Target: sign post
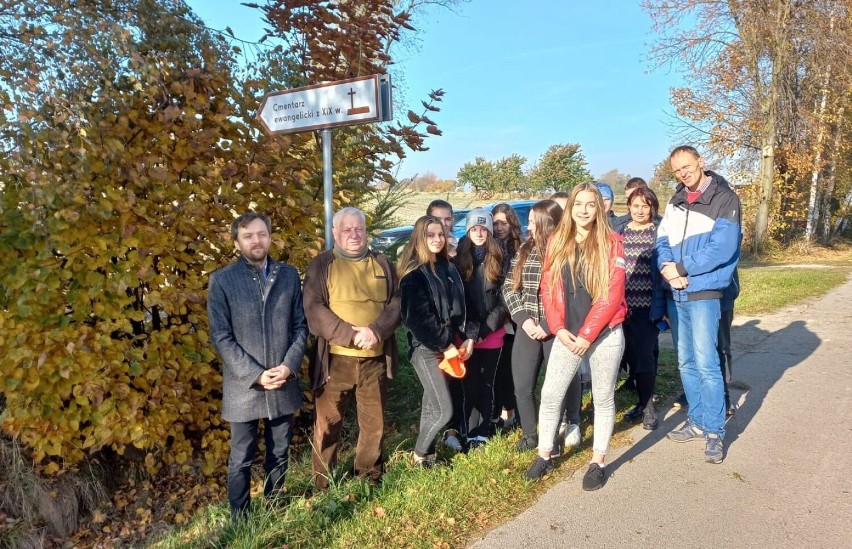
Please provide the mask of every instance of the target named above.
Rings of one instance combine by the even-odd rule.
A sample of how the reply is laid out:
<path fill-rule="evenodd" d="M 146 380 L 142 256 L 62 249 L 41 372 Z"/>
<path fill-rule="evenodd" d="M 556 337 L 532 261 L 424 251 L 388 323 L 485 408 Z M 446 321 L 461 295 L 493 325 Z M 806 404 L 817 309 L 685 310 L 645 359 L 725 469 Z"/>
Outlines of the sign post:
<path fill-rule="evenodd" d="M 332 139 L 331 130 L 327 128 L 322 130 L 323 179 L 324 189 L 325 234 L 325 241 L 326 249 L 331 249 L 333 241 L 332 228 L 333 207 L 332 196 Z"/>
<path fill-rule="evenodd" d="M 332 193 L 332 153 L 331 128 L 393 120 L 390 75 L 372 75 L 309 86 L 267 94 L 261 104 L 256 116 L 264 130 L 271 135 L 303 132 L 304 131 L 322 130 L 322 144 L 326 249 L 331 249 L 333 242 L 331 229 L 333 212 Z"/>

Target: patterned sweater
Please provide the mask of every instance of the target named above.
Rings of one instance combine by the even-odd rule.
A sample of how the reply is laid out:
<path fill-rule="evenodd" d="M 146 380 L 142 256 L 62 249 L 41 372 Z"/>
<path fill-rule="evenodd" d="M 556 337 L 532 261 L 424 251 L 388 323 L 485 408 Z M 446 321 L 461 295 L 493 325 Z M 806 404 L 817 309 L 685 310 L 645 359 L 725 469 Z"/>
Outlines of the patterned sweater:
<path fill-rule="evenodd" d="M 626 264 L 626 275 L 625 296 L 629 310 L 651 308 L 654 286 L 654 281 L 652 277 L 653 261 L 653 255 L 656 237 L 656 227 L 651 223 L 647 228 L 640 230 L 635 230 L 626 225 L 623 232 L 624 244 L 624 253 Z"/>

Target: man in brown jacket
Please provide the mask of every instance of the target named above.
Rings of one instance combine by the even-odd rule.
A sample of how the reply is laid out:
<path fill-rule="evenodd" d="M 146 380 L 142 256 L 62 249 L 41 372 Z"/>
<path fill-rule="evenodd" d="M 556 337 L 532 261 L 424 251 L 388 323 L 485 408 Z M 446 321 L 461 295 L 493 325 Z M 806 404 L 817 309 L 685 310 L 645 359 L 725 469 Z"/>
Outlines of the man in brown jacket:
<path fill-rule="evenodd" d="M 304 307 L 310 331 L 317 337 L 317 344 L 312 358 L 311 371 L 316 410 L 312 460 L 315 487 L 325 490 L 336 465 L 338 445 L 343 420 L 353 393 L 355 397 L 359 431 L 354 468 L 357 474 L 377 482 L 383 473 L 382 443 L 384 432 L 384 412 L 387 390 L 387 380 L 393 377 L 398 361 L 394 332 L 400 323 L 399 289 L 395 269 L 385 256 L 368 250 L 365 216 L 358 208 L 348 207 L 337 212 L 333 219 L 334 248 L 318 255 L 309 265 L 304 282 Z"/>

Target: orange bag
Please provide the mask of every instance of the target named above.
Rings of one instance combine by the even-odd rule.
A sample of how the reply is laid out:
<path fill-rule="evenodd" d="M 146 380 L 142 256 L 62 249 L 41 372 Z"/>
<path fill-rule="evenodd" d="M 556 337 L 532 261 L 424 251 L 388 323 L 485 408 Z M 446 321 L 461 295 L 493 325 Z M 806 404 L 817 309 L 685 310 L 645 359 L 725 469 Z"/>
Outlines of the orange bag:
<path fill-rule="evenodd" d="M 458 350 L 450 350 L 452 351 L 445 352 L 443 360 L 439 364 L 439 368 L 452 377 L 459 378 L 463 378 L 466 373 L 466 367 L 464 362 L 459 354 Z"/>

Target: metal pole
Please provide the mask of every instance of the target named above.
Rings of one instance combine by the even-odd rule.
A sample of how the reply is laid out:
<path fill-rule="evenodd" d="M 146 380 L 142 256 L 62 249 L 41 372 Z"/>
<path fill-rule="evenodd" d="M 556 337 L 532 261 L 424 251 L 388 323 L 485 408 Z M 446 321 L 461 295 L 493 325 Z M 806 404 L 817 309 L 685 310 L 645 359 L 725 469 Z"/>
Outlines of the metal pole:
<path fill-rule="evenodd" d="M 322 129 L 323 170 L 324 194 L 325 226 L 325 244 L 326 250 L 331 250 L 333 245 L 332 226 L 333 213 L 332 192 L 332 150 L 331 129 Z"/>

